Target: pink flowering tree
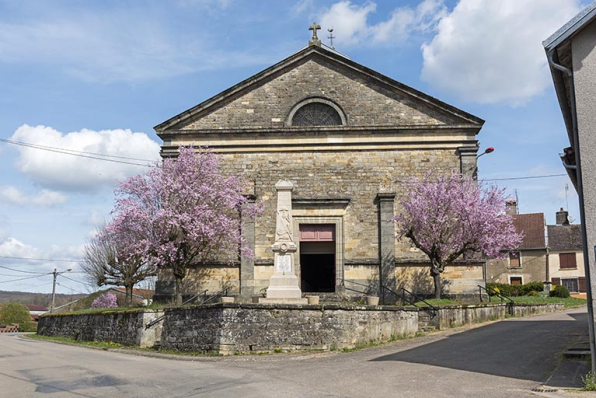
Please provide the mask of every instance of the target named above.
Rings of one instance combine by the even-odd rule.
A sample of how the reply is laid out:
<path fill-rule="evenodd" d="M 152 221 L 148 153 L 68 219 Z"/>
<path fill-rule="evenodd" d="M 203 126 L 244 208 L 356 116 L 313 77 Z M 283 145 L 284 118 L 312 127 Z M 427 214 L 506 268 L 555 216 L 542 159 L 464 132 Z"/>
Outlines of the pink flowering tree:
<path fill-rule="evenodd" d="M 193 147 L 181 148 L 177 159 L 166 159 L 163 164 L 152 168 L 145 174 L 126 179 L 116 190 L 116 202 L 113 221 L 106 229 L 117 236 L 123 232 L 136 238 L 126 242 L 126 250 L 133 255 L 138 255 L 156 267 L 171 269 L 175 280 L 176 304 L 182 304 L 182 282 L 190 266 L 211 261 L 234 262 L 241 256 L 252 256 L 252 251 L 244 246 L 240 230 L 240 211 L 257 212 L 248 206 L 246 197 L 241 193 L 244 183 L 239 177 L 222 175 L 219 169 L 219 161 L 216 155 L 205 150 L 196 151 Z"/>
<path fill-rule="evenodd" d="M 91 308 L 114 308 L 118 306 L 117 303 L 117 299 L 116 295 L 108 292 L 94 299 L 91 305 Z"/>
<path fill-rule="evenodd" d="M 413 245 L 427 255 L 431 263 L 430 273 L 434 281 L 435 298 L 441 298 L 441 274 L 447 265 L 464 256 L 469 256 L 479 253 L 489 257 L 502 257 L 505 251 L 515 249 L 521 243 L 522 235 L 516 233 L 511 216 L 505 213 L 505 193 L 495 186 L 484 186 L 471 178 L 457 174 L 434 178 L 430 172 L 424 180 L 414 180 L 407 195 L 401 202 L 402 212 L 393 218 L 397 225 L 398 237 L 408 237 Z"/>

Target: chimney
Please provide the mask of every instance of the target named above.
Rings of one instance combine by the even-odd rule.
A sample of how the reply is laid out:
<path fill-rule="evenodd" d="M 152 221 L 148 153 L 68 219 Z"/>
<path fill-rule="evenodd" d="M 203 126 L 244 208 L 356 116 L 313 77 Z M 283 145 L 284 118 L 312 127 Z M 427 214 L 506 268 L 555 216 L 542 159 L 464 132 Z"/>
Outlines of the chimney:
<path fill-rule="evenodd" d="M 565 225 L 565 226 L 569 225 L 568 212 L 561 208 L 560 211 L 556 212 L 556 224 L 559 225 Z"/>
<path fill-rule="evenodd" d="M 517 213 L 517 202 L 514 200 L 510 200 L 506 201 L 506 214 L 512 215 L 516 215 Z"/>

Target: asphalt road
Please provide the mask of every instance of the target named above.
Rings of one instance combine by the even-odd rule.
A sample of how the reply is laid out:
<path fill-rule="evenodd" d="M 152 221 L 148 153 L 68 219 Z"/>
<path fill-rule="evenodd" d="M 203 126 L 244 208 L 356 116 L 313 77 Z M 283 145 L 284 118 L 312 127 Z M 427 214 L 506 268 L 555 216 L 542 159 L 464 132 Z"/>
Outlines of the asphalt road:
<path fill-rule="evenodd" d="M 242 357 L 204 358 L 194 361 L 186 361 L 147 357 L 25 339 L 17 335 L 0 335 L 0 397 L 218 397 L 412 397 L 518 397 L 533 396 L 531 390 L 541 386 L 556 367 L 561 353 L 575 341 L 588 333 L 585 308 L 567 312 L 527 318 L 512 319 L 471 328 L 453 329 L 414 339 L 395 342 L 389 345 L 348 353 L 331 353 L 307 355 L 271 355 Z"/>

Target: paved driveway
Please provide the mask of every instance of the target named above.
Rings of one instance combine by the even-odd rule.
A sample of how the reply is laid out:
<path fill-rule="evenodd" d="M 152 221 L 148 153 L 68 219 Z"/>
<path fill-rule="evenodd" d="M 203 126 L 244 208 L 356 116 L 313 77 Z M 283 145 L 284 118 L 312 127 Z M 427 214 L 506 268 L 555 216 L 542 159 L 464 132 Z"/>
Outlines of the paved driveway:
<path fill-rule="evenodd" d="M 272 355 L 243 357 L 205 358 L 195 361 L 185 361 L 153 358 L 24 339 L 16 335 L 0 335 L 0 397 L 277 397 L 517 397 L 532 396 L 531 390 L 540 387 L 555 368 L 563 350 L 579 338 L 586 335 L 587 323 L 585 309 L 566 312 L 528 318 L 512 319 L 471 328 L 454 329 L 415 339 L 401 341 L 385 346 L 348 353 L 331 353 L 311 355 Z"/>

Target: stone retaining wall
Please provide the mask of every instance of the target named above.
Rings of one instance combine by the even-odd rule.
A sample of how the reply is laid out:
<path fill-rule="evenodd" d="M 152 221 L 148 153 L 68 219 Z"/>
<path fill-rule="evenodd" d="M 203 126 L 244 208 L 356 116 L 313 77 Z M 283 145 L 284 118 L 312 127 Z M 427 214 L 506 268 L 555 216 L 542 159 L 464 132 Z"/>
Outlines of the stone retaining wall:
<path fill-rule="evenodd" d="M 469 324 L 480 323 L 504 318 L 508 315 L 521 317 L 524 316 L 542 314 L 564 310 L 564 304 L 487 304 L 460 306 L 441 306 L 436 316 L 432 316 L 432 310 L 428 309 L 420 309 L 430 314 L 430 323 L 438 329 L 442 329 Z"/>
<path fill-rule="evenodd" d="M 128 346 L 151 347 L 160 339 L 162 325 L 158 324 L 148 329 L 144 328 L 148 323 L 162 315 L 164 311 L 132 311 L 107 312 L 86 314 L 61 314 L 40 316 L 39 320 L 37 334 L 45 336 L 57 336 L 71 338 L 76 340 L 113 342 Z"/>
<path fill-rule="evenodd" d="M 210 306 L 166 309 L 161 344 L 163 348 L 184 351 L 216 352 L 222 354 L 233 354 L 237 352 L 271 352 L 277 349 L 288 351 L 317 349 L 321 350 L 351 348 L 373 342 L 385 342 L 398 337 L 413 335 L 418 331 L 418 310 L 413 308 L 374 306 L 303 305 L 223 304 Z"/>
<path fill-rule="evenodd" d="M 386 342 L 395 338 L 413 335 L 419 331 L 426 331 L 430 325 L 440 329 L 500 319 L 508 315 L 523 316 L 548 313 L 563 310 L 564 304 L 490 304 L 441 307 L 433 317 L 433 310 L 427 308 L 382 306 L 251 304 L 224 303 L 182 308 L 170 308 L 163 311 L 128 311 L 85 314 L 72 314 L 46 315 L 39 318 L 38 334 L 48 336 L 58 336 L 87 341 L 110 341 L 130 346 L 151 347 L 159 341 L 162 348 L 176 350 L 218 353 L 224 355 L 238 353 L 308 350 L 313 349 L 322 350 L 352 348 L 365 345 L 372 342 Z M 146 330 L 146 325 L 163 314 L 163 322 Z"/>

